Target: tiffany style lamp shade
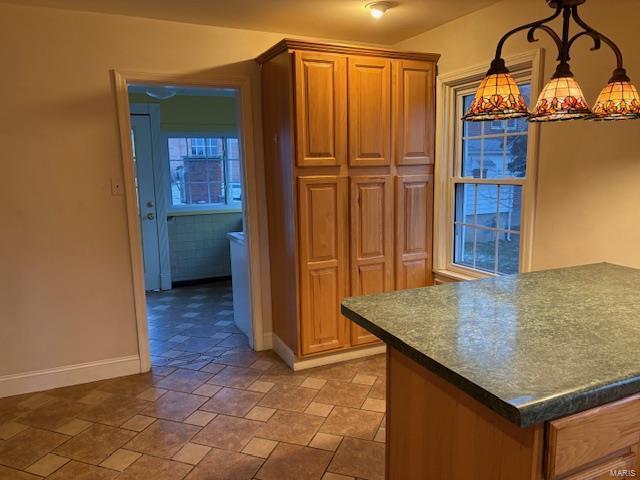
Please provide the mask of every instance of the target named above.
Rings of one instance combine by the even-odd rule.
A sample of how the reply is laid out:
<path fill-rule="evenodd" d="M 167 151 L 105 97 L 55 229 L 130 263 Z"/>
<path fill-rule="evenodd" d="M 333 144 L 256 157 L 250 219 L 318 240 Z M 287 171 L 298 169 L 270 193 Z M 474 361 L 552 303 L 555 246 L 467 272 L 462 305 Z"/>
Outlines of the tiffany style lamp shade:
<path fill-rule="evenodd" d="M 489 74 L 481 83 L 477 91 L 474 99 L 469 109 L 463 119 L 466 121 L 481 121 L 499 119 L 527 117 L 529 115 L 526 103 L 520 92 L 517 84 L 511 74 L 507 72 Z"/>
<path fill-rule="evenodd" d="M 640 98 L 637 90 L 634 85 L 627 81 L 612 81 L 601 92 L 594 106 L 593 111 L 595 120 L 620 120 L 640 118 Z"/>
<path fill-rule="evenodd" d="M 588 106 L 580 87 L 574 78 L 570 77 L 556 77 L 551 80 L 541 92 L 534 110 L 529 119 L 531 122 L 543 122 L 569 120 L 584 118 L 591 116 L 592 112 Z"/>

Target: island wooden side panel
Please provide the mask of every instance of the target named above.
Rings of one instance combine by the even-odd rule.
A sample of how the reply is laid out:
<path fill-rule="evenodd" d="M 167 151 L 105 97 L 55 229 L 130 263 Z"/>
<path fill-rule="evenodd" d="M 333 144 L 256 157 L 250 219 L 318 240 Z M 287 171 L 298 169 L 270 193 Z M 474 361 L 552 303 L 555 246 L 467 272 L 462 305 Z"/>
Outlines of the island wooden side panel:
<path fill-rule="evenodd" d="M 387 480 L 472 480 L 477 479 L 508 480 L 539 480 L 543 478 L 542 468 L 543 460 L 544 429 L 543 425 L 526 428 L 519 428 L 393 348 L 388 345 L 387 354 Z"/>

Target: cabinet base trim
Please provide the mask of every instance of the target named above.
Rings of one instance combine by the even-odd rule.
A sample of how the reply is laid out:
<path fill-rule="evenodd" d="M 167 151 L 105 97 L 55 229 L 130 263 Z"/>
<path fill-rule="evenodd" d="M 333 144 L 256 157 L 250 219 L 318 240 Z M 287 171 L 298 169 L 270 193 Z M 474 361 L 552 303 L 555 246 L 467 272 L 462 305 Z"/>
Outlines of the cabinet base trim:
<path fill-rule="evenodd" d="M 297 357 L 294 353 L 277 335 L 273 334 L 272 339 L 273 349 L 292 370 L 297 371 L 304 370 L 316 367 L 342 362 L 359 358 L 381 354 L 386 352 L 386 345 L 378 345 L 339 351 L 309 358 L 303 358 Z"/>

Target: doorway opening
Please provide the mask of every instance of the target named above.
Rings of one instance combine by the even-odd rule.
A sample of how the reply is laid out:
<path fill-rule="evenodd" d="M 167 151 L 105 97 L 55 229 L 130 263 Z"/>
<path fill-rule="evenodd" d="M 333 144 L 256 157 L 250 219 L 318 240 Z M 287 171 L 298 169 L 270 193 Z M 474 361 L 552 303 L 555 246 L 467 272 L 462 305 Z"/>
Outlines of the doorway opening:
<path fill-rule="evenodd" d="M 178 367 L 198 370 L 229 350 L 255 347 L 249 245 L 245 236 L 247 215 L 245 197 L 247 192 L 245 170 L 246 139 L 241 118 L 243 108 L 240 88 L 167 85 L 130 81 L 126 86 L 130 131 L 130 142 L 140 243 L 150 364 L 156 367 Z"/>

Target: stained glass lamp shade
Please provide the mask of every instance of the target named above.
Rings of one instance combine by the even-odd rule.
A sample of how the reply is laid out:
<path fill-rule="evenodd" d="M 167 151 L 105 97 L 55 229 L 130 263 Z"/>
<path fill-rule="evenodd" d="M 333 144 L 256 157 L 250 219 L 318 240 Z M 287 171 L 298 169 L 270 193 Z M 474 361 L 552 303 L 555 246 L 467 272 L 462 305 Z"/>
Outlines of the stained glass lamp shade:
<path fill-rule="evenodd" d="M 580 87 L 573 77 L 555 77 L 544 88 L 539 97 L 534 110 L 529 120 L 533 122 L 544 122 L 570 120 L 581 118 L 585 118 L 591 116 L 592 112 L 588 106 Z"/>
<path fill-rule="evenodd" d="M 527 117 L 529 114 L 526 103 L 520 92 L 517 84 L 511 74 L 507 72 L 490 74 L 483 80 L 478 89 L 474 99 L 469 109 L 463 118 L 466 121 L 481 121 L 501 119 Z"/>
<path fill-rule="evenodd" d="M 601 92 L 594 106 L 593 111 L 595 120 L 618 120 L 635 119 L 640 118 L 640 98 L 637 90 L 634 85 L 627 81 L 612 81 Z"/>

